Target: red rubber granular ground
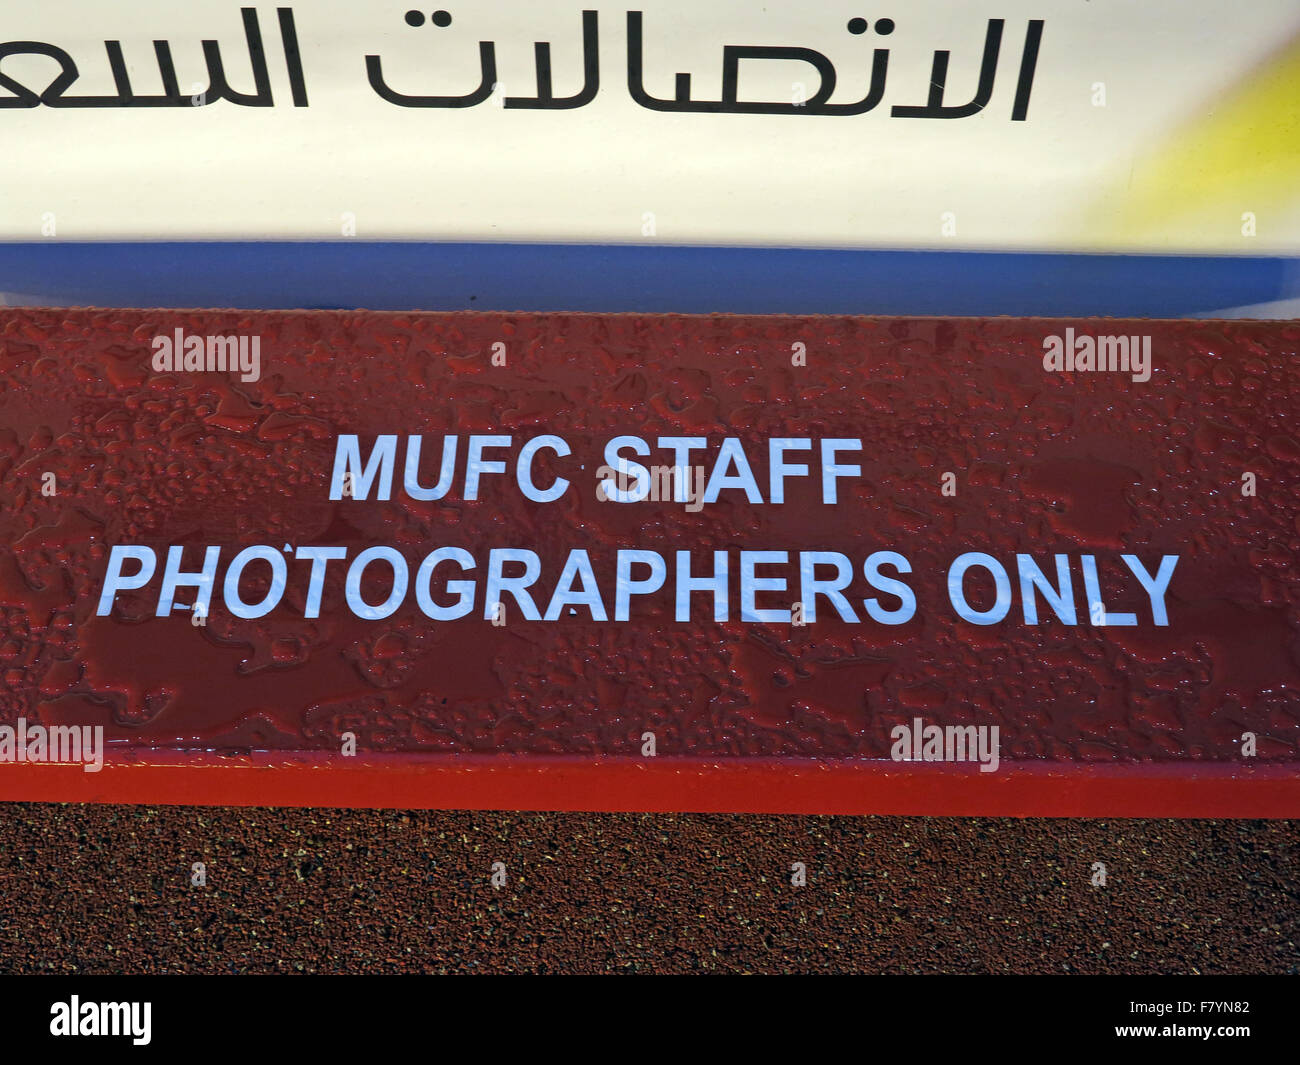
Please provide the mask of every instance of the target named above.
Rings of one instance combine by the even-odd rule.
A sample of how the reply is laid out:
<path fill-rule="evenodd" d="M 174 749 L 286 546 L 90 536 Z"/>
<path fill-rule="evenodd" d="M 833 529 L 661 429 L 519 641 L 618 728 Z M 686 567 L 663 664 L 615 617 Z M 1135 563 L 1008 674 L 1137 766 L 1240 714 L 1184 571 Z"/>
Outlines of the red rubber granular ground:
<path fill-rule="evenodd" d="M 1300 846 L 1294 822 L 968 819 L 489 813 L 10 805 L 0 820 L 0 973 L 811 972 L 924 973 L 1300 973 Z M 790 865 L 806 863 L 807 887 L 790 886 Z M 191 887 L 191 866 L 206 863 L 207 888 Z M 491 888 L 490 867 L 505 862 L 507 886 Z M 1108 868 L 1105 888 L 1090 884 L 1098 860 Z"/>

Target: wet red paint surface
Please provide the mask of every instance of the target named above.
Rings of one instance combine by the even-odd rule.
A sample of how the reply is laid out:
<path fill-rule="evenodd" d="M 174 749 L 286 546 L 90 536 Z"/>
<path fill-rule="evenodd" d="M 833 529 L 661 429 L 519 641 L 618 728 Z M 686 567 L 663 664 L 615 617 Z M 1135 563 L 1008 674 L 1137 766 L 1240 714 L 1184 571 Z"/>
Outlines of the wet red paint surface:
<path fill-rule="evenodd" d="M 656 733 L 656 772 L 671 764 L 906 767 L 889 761 L 892 727 L 907 722 L 999 726 L 1003 764 L 1074 771 L 1092 765 L 1286 769 L 1300 760 L 1300 451 L 1294 414 L 1300 394 L 1300 326 L 1290 323 L 1143 323 L 986 320 L 291 313 L 10 311 L 0 313 L 0 720 L 104 725 L 111 760 L 126 762 L 169 751 L 194 764 L 239 752 L 305 753 L 328 766 L 351 731 L 361 755 L 451 756 L 494 764 L 504 757 L 638 760 L 644 732 Z M 911 562 L 916 617 L 902 625 L 842 621 L 824 600 L 813 625 L 743 622 L 734 580 L 729 622 L 713 622 L 709 598 L 696 595 L 690 622 L 675 621 L 671 569 L 663 592 L 635 598 L 629 622 L 595 622 L 586 607 L 535 623 L 508 607 L 504 626 L 483 619 L 483 559 L 497 547 L 533 549 L 543 566 L 534 593 L 543 611 L 571 549 L 586 549 L 611 616 L 617 550 L 693 551 L 697 565 L 744 550 L 840 551 L 858 567 L 872 551 L 899 551 Z M 217 587 L 233 554 L 252 545 L 393 546 L 415 566 L 434 547 L 461 546 L 481 561 L 476 597 L 476 612 L 457 621 L 431 622 L 410 593 L 391 617 L 367 621 L 345 607 L 342 565 L 327 575 L 320 618 L 304 617 L 309 563 L 290 559 L 285 600 L 263 619 L 236 619 L 216 596 L 204 627 L 182 612 L 155 617 L 166 548 L 184 546 L 186 569 L 198 569 L 206 545 L 222 546 Z M 605 442 L 620 434 L 706 437 L 706 471 L 725 437 L 740 439 L 766 497 L 770 437 L 859 438 L 861 476 L 839 480 L 839 503 L 824 505 L 816 452 L 789 454 L 815 475 L 787 480 L 785 504 L 752 504 L 736 489 L 695 511 L 672 501 L 614 504 L 596 495 Z M 490 457 L 512 459 L 532 436 L 558 434 L 573 453 L 539 456 L 537 483 L 565 476 L 572 486 L 554 503 L 524 500 L 512 474 L 485 476 L 477 501 L 454 489 L 441 501 L 328 499 L 337 434 L 424 434 L 423 484 L 433 483 L 445 434 L 508 434 L 515 445 Z M 1152 335 L 1154 374 L 1144 383 L 1120 373 L 1045 373 L 1042 339 L 1071 325 L 1081 332 Z M 182 328 L 188 335 L 260 335 L 260 380 L 219 372 L 155 373 L 150 340 Z M 1010 570 L 1015 593 L 1007 619 L 984 627 L 959 620 L 948 599 L 947 566 L 963 551 L 987 552 Z M 1049 575 L 1056 552 L 1069 555 L 1080 623 L 1062 624 L 1039 598 L 1040 625 L 1024 623 L 1014 557 L 1028 552 Z M 110 546 L 149 545 L 159 554 L 158 576 L 96 617 Z M 1167 597 L 1169 626 L 1154 625 L 1150 600 L 1119 557 L 1136 554 L 1153 574 L 1162 554 L 1180 556 Z M 1134 627 L 1090 625 L 1078 570 L 1081 555 L 1095 557 L 1107 613 L 1136 613 Z M 268 587 L 251 566 L 239 588 L 254 602 Z M 967 591 L 978 610 L 993 604 L 989 587 L 970 577 Z M 376 566 L 362 597 L 375 604 L 389 591 Z M 759 593 L 758 607 L 788 608 L 796 593 Z M 853 604 L 876 593 L 859 572 L 846 593 Z M 1244 732 L 1257 735 L 1257 756 L 1242 761 Z M 672 465 L 672 452 L 655 450 L 645 463 Z M 794 344 L 805 346 L 807 366 L 791 365 Z M 798 565 L 761 571 L 798 579 Z"/>

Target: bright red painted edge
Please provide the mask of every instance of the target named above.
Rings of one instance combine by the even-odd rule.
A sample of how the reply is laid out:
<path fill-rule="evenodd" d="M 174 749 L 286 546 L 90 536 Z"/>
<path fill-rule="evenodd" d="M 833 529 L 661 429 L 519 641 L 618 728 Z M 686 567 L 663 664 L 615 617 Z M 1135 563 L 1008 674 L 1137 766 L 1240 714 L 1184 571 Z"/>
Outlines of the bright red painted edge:
<path fill-rule="evenodd" d="M 745 759 L 733 765 L 703 760 L 370 756 L 363 760 L 262 754 L 224 758 L 168 752 L 133 762 L 107 762 L 99 773 L 85 773 L 79 765 L 13 764 L 0 765 L 0 801 L 109 802 L 134 804 L 593 811 L 702 812 L 943 816 L 1300 818 L 1300 771 L 1293 765 L 1266 764 L 1004 765 L 987 775 L 970 766 L 868 762 L 796 764 Z"/>

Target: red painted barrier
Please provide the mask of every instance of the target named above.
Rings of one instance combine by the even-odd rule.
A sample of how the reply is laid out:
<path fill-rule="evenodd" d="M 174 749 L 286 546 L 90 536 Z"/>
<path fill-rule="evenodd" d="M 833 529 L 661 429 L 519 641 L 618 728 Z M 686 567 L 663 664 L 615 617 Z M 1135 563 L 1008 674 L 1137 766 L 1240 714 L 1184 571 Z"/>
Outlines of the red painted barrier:
<path fill-rule="evenodd" d="M 949 814 L 1300 816 L 1300 504 L 1295 410 L 1300 388 L 1296 323 L 188 312 L 0 311 L 0 798 L 161 802 Z"/>

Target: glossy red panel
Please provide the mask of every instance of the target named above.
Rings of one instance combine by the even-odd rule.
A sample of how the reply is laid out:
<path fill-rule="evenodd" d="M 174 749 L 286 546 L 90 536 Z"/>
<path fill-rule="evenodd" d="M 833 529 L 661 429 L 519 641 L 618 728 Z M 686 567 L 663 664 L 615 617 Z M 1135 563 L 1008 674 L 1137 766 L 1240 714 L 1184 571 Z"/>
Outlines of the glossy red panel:
<path fill-rule="evenodd" d="M 1297 437 L 1300 327 L 1292 323 L 121 311 L 0 311 L 0 725 L 0 798 L 414 806 L 1042 814 L 1300 816 L 1300 444 Z M 32 728 L 103 726 L 104 769 L 18 755 Z M 656 470 L 647 500 L 618 502 L 603 491 L 615 437 L 640 438 L 618 454 Z M 683 580 L 721 574 L 720 592 L 678 593 Z M 389 499 L 375 498 L 385 473 L 381 459 L 385 437 L 392 437 Z M 340 470 L 355 471 L 352 496 L 338 493 Z"/>

